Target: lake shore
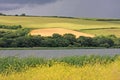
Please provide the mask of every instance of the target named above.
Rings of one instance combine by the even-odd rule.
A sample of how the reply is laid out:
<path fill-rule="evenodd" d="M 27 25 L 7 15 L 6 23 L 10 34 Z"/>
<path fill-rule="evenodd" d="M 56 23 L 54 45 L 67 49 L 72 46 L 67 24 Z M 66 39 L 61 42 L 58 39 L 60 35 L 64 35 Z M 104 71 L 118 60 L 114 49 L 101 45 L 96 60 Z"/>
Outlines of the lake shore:
<path fill-rule="evenodd" d="M 0 48 L 0 50 L 58 50 L 71 49 L 118 49 L 120 48 L 116 48 L 110 47 L 112 48 L 99 47 L 32 47 L 26 48 L 22 48 L 18 47 L 20 48 Z"/>

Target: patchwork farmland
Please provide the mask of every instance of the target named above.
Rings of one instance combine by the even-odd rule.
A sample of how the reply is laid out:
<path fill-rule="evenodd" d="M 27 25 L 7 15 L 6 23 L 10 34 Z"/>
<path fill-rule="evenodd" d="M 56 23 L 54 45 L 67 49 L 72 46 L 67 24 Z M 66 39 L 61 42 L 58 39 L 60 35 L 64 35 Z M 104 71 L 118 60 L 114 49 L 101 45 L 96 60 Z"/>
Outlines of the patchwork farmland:
<path fill-rule="evenodd" d="M 86 33 L 89 35 L 93 36 L 103 35 L 107 36 L 105 35 L 117 35 L 115 36 L 120 37 L 120 21 L 118 20 L 119 21 L 112 19 L 114 20 L 110 20 L 110 21 L 106 19 L 107 20 L 104 20 L 100 21 L 102 20 L 93 19 L 77 18 L 70 18 L 64 17 L 66 18 L 60 17 L 34 17 L 28 16 L 30 17 L 12 16 L 0 16 L 0 24 L 7 25 L 22 25 L 24 29 L 25 28 L 36 29 L 38 32 L 37 28 L 38 29 L 41 31 L 40 29 L 51 29 L 49 28 L 53 29 L 57 28 L 66 29 L 69 31 L 71 30 L 79 32 Z M 34 32 L 33 30 L 31 33 Z M 39 31 L 38 34 L 40 34 Z M 68 33 L 67 31 L 66 33 Z"/>

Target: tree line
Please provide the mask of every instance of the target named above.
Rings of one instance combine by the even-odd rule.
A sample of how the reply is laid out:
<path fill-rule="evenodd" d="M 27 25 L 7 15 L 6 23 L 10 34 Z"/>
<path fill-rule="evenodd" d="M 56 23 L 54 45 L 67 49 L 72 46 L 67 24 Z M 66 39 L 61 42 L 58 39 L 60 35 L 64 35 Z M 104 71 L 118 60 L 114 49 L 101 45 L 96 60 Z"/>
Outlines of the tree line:
<path fill-rule="evenodd" d="M 0 29 L 19 29 L 23 27 L 20 25 L 14 25 L 12 26 L 8 25 L 10 26 L 6 25 L 0 25 Z"/>
<path fill-rule="evenodd" d="M 24 13 L 20 14 L 10 15 L 4 13 L 0 13 L 0 16 L 28 16 Z"/>
<path fill-rule="evenodd" d="M 0 47 L 104 47 L 108 48 L 113 47 L 120 47 L 120 38 L 117 38 L 117 37 L 113 35 L 105 36 L 98 36 L 91 38 L 92 37 L 87 37 L 81 36 L 77 38 L 76 37 L 75 35 L 71 34 L 63 34 L 65 35 L 56 34 L 56 33 L 51 36 L 46 37 L 40 36 L 42 35 L 35 36 L 29 35 L 29 29 L 20 29 L 14 32 L 10 31 L 12 32 L 8 31 L 0 31 Z"/>

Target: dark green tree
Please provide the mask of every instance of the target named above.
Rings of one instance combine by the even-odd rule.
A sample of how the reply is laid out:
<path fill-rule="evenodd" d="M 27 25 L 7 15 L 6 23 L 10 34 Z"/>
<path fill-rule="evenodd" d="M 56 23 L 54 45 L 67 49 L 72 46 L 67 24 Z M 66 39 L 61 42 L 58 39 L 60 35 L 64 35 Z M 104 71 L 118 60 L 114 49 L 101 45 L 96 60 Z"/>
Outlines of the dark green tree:
<path fill-rule="evenodd" d="M 111 39 L 107 37 L 103 36 L 101 36 L 93 38 L 94 41 L 98 47 L 110 47 L 114 46 L 114 41 Z"/>
<path fill-rule="evenodd" d="M 25 15 L 27 14 L 23 13 L 19 16 L 27 16 Z"/>
<path fill-rule="evenodd" d="M 79 43 L 79 46 L 85 47 L 89 47 L 93 46 L 93 42 L 91 37 L 87 37 L 81 36 L 78 38 L 77 39 L 77 43 Z"/>
<path fill-rule="evenodd" d="M 72 34 L 64 34 L 63 37 L 64 39 L 68 40 L 70 45 L 74 45 L 74 42 L 76 42 L 76 36 Z"/>
<path fill-rule="evenodd" d="M 62 35 L 55 33 L 52 35 L 52 38 L 62 38 Z"/>

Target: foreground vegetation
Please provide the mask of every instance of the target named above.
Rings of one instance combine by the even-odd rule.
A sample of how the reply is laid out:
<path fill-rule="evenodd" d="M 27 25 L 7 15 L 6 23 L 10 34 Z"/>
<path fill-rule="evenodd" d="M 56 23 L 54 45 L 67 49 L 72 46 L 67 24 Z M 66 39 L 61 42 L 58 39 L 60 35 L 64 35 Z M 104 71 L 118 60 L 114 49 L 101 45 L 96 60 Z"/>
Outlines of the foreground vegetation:
<path fill-rule="evenodd" d="M 68 64 L 72 66 L 80 66 L 80 67 L 90 64 L 88 65 L 93 65 L 97 63 L 102 64 L 108 64 L 113 62 L 117 60 L 119 57 L 118 55 L 113 56 L 109 56 L 105 55 L 107 56 L 90 55 L 91 56 L 73 56 L 69 57 L 57 58 L 48 59 L 44 58 L 34 57 L 30 56 L 32 57 L 21 58 L 17 57 L 0 57 L 0 73 L 7 74 L 14 72 L 19 72 L 29 69 L 29 67 L 36 67 L 41 65 L 48 66 L 50 67 L 54 65 L 54 63 L 64 63 Z"/>
<path fill-rule="evenodd" d="M 67 57 L 56 59 L 50 59 L 40 58 L 30 57 L 26 58 L 8 57 L 0 58 L 0 79 L 3 80 L 17 80 L 15 79 L 22 80 L 58 80 L 119 80 L 120 72 L 119 74 L 120 68 L 120 61 L 119 56 L 98 56 L 92 55 L 90 56 L 79 56 Z"/>
<path fill-rule="evenodd" d="M 29 68 L 29 70 L 25 72 L 18 73 L 14 73 L 10 75 L 6 76 L 0 75 L 0 79 L 3 80 L 119 80 L 120 78 L 120 72 L 119 74 L 120 67 L 119 69 L 120 65 L 120 61 L 117 61 L 113 63 L 108 65 L 103 65 L 97 64 L 93 66 L 89 65 L 82 67 L 78 67 L 70 66 L 66 64 L 63 63 L 55 64 L 51 67 L 46 66 L 42 66 L 34 68 Z"/>

